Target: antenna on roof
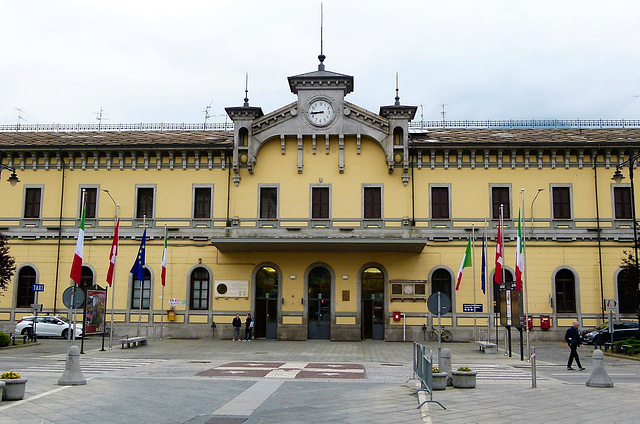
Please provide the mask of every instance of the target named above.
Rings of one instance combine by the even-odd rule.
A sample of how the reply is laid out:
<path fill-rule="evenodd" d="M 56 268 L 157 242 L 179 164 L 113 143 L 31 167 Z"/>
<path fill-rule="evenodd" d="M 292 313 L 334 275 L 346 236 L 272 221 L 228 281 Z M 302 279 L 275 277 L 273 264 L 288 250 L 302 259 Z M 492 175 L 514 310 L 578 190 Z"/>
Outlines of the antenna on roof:
<path fill-rule="evenodd" d="M 245 86 L 245 90 L 244 107 L 249 107 L 248 90 L 248 72 L 246 73 Z"/>
<path fill-rule="evenodd" d="M 324 65 L 323 63 L 326 57 L 323 53 L 323 4 L 321 1 L 321 14 L 320 35 L 320 54 L 318 57 L 320 63 L 318 66 L 318 71 L 324 71 Z"/>
<path fill-rule="evenodd" d="M 206 129 L 207 120 L 211 117 L 210 112 L 211 106 L 213 102 L 213 100 L 212 100 L 209 105 L 205 107 L 205 111 L 204 109 L 203 111 L 205 115 L 204 122 L 204 127 L 206 127 L 202 129 Z"/>
<path fill-rule="evenodd" d="M 424 122 L 423 109 L 423 104 L 420 104 L 421 114 L 421 130 L 423 127 Z"/>
<path fill-rule="evenodd" d="M 395 105 L 398 106 L 400 105 L 399 90 L 398 73 L 396 70 L 396 90 L 395 88 L 396 94 L 395 101 Z"/>
<path fill-rule="evenodd" d="M 98 122 L 98 131 L 102 130 L 101 129 L 101 125 L 103 120 L 107 120 L 109 119 L 105 117 L 106 113 L 104 113 L 104 111 L 102 107 L 96 112 L 97 114 L 96 119 Z"/>
<path fill-rule="evenodd" d="M 442 113 L 441 111 L 442 118 L 442 120 L 444 123 L 446 114 L 445 110 L 445 106 L 448 104 L 444 104 L 444 103 L 440 105 L 442 108 Z"/>
<path fill-rule="evenodd" d="M 23 110 L 17 107 L 13 108 L 17 111 L 18 111 L 17 123 L 16 130 L 19 130 L 20 122 L 22 120 L 26 121 L 26 119 L 22 117 Z"/>

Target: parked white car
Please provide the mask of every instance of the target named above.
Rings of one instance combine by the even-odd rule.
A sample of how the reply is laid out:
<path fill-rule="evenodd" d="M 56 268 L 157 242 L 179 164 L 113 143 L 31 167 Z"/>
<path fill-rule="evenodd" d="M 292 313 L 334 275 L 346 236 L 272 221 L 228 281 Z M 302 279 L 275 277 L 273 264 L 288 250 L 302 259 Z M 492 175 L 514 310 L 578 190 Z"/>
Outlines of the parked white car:
<path fill-rule="evenodd" d="M 37 336 L 50 336 L 67 338 L 69 329 L 72 328 L 65 317 L 57 316 L 48 316 L 27 316 L 22 318 L 16 325 L 15 330 L 15 334 L 20 334 L 25 335 L 29 333 L 29 328 L 33 329 L 35 320 L 35 325 Z M 83 334 L 83 328 L 82 324 L 75 324 L 74 327 L 75 337 L 81 337 Z"/>

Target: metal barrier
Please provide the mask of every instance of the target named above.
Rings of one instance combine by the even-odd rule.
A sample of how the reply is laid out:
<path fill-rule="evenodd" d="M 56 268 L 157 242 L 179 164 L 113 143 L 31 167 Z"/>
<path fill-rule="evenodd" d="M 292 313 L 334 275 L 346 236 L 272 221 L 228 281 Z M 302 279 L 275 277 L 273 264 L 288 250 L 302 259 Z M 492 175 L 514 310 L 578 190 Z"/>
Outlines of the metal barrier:
<path fill-rule="evenodd" d="M 425 403 L 430 402 L 436 403 L 444 409 L 447 409 L 438 401 L 433 399 L 432 371 L 433 361 L 433 354 L 432 350 L 414 341 L 412 366 L 413 378 L 417 378 L 420 382 L 420 388 L 416 390 L 413 394 L 417 394 L 421 391 L 427 391 L 429 394 L 429 399 L 421 403 L 417 408 L 421 408 Z"/>

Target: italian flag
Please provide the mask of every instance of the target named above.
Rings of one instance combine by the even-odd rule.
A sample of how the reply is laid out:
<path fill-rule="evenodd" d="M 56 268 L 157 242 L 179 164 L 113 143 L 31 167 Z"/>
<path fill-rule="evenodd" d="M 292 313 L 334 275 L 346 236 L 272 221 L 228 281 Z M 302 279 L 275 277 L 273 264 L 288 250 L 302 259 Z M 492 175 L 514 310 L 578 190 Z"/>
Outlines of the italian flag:
<path fill-rule="evenodd" d="M 83 259 L 84 234 L 85 222 L 85 209 L 83 204 L 81 223 L 79 230 L 76 247 L 71 270 L 70 274 L 70 278 L 79 286 L 81 282 L 81 275 Z"/>
<path fill-rule="evenodd" d="M 472 265 L 471 248 L 471 238 L 469 238 L 464 257 L 457 275 L 457 277 L 456 292 L 459 288 L 459 287 L 462 277 L 464 268 L 473 266 Z"/>
<path fill-rule="evenodd" d="M 521 215 L 519 209 L 518 223 L 517 242 L 516 265 L 515 275 L 516 277 L 516 290 L 521 292 L 522 288 L 523 260 L 523 243 L 522 232 Z"/>
<path fill-rule="evenodd" d="M 164 288 L 166 281 L 166 274 L 167 252 L 167 229 L 165 225 L 164 249 L 163 252 L 161 267 L 161 277 L 162 285 Z"/>

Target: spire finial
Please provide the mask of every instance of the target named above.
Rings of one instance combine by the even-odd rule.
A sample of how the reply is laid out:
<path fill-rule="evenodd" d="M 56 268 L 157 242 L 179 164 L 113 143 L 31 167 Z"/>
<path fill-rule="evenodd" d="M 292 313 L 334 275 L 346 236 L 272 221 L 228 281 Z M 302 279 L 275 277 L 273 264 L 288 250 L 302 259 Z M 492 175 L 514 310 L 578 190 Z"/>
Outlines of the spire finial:
<path fill-rule="evenodd" d="M 246 73 L 245 86 L 245 90 L 244 107 L 249 107 L 248 90 L 248 72 Z"/>
<path fill-rule="evenodd" d="M 399 89 L 398 76 L 398 72 L 396 72 L 396 90 L 395 88 L 396 94 L 395 101 L 395 105 L 398 106 L 400 105 Z"/>
<path fill-rule="evenodd" d="M 318 57 L 320 63 L 318 66 L 318 70 L 320 71 L 324 71 L 324 65 L 323 63 L 326 57 L 323 53 L 323 4 L 321 1 L 321 15 L 320 36 L 320 54 Z"/>

